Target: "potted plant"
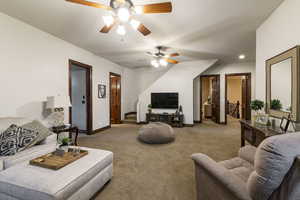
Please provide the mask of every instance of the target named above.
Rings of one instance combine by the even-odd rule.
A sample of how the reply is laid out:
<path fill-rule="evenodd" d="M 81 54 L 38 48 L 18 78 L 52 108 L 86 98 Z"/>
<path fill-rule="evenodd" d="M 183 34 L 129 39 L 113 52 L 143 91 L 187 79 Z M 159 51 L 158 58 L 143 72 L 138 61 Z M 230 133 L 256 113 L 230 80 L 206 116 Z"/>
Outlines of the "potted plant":
<path fill-rule="evenodd" d="M 148 112 L 151 113 L 152 111 L 152 105 L 150 103 L 148 106 Z"/>
<path fill-rule="evenodd" d="M 271 99 L 270 108 L 273 110 L 281 110 L 282 109 L 282 105 L 280 100 L 278 99 L 273 99 L 272 101 Z"/>
<path fill-rule="evenodd" d="M 250 108 L 251 106 L 251 110 L 255 111 L 255 115 L 253 117 L 255 122 L 257 122 L 258 118 L 260 114 L 260 112 L 264 107 L 264 102 L 260 100 L 256 100 L 258 99 L 251 101 Z"/>

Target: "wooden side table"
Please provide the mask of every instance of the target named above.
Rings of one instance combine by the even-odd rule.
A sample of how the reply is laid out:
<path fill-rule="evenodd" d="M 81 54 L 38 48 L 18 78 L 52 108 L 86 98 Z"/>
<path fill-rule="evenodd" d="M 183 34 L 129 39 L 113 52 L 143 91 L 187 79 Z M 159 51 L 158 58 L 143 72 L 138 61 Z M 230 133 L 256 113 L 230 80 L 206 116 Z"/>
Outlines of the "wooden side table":
<path fill-rule="evenodd" d="M 69 132 L 69 137 L 72 142 L 72 134 L 75 133 L 75 142 L 73 144 L 76 146 L 78 146 L 78 138 L 79 130 L 77 126 L 65 126 L 63 127 L 52 127 L 52 131 L 56 134 L 57 134 L 57 139 L 58 141 L 59 134 L 63 133 L 64 132 Z"/>
<path fill-rule="evenodd" d="M 251 121 L 245 120 L 240 120 L 241 128 L 241 147 L 245 146 L 245 140 L 253 146 L 258 147 L 261 142 L 267 138 L 270 137 L 282 134 L 284 134 L 284 132 L 283 131 L 279 129 L 273 130 L 268 127 L 257 125 Z"/>

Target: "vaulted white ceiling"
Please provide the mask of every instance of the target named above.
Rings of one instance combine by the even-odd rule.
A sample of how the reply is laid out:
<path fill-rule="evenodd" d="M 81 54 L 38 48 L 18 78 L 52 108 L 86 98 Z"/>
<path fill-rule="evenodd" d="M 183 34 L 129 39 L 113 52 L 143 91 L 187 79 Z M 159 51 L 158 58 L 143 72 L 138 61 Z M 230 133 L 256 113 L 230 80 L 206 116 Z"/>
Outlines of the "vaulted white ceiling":
<path fill-rule="evenodd" d="M 0 12 L 9 15 L 76 45 L 123 66 L 131 68 L 149 66 L 151 58 L 144 53 L 159 45 L 170 47 L 169 52 L 178 52 L 183 55 L 178 57 L 178 61 L 194 60 L 210 58 L 217 58 L 226 62 L 238 60 L 237 56 L 242 53 L 246 55 L 248 60 L 255 61 L 255 31 L 259 26 L 283 0 L 171 0 L 173 4 L 173 12 L 170 14 L 150 14 L 139 16 L 137 18 L 152 31 L 151 35 L 145 37 L 128 26 L 126 36 L 119 36 L 114 29 L 108 34 L 99 33 L 100 28 L 104 26 L 102 16 L 109 14 L 104 10 L 70 3 L 63 0 L 0 0 Z M 132 0 L 134 4 L 146 4 L 166 1 L 162 0 Z M 94 0 L 105 4 L 109 5 L 109 0 Z"/>

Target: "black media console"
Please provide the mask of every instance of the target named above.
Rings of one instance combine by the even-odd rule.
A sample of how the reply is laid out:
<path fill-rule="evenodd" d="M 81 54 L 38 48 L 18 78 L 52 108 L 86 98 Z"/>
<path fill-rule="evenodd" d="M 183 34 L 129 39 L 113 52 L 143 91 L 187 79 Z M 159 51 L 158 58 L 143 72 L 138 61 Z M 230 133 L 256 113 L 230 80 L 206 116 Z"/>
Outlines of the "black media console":
<path fill-rule="evenodd" d="M 179 127 L 181 128 L 185 125 L 183 123 L 184 119 L 184 115 L 167 114 L 151 113 L 147 113 L 146 116 L 147 123 L 152 122 L 161 122 L 166 123 L 174 127 Z"/>

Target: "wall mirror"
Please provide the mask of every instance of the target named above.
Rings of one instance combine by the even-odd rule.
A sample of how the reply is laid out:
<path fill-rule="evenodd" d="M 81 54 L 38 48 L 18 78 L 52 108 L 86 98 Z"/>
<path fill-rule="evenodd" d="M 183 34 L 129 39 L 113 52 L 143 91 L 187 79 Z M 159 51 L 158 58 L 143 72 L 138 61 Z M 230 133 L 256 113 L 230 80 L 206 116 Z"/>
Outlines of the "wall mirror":
<path fill-rule="evenodd" d="M 291 115 L 292 120 L 299 122 L 300 115 L 299 108 L 300 108 L 299 103 L 299 71 L 299 46 L 296 47 L 285 52 L 266 61 L 266 79 L 267 83 L 266 106 L 266 113 L 270 114 L 271 116 L 279 118 L 286 117 L 289 115 Z"/>

